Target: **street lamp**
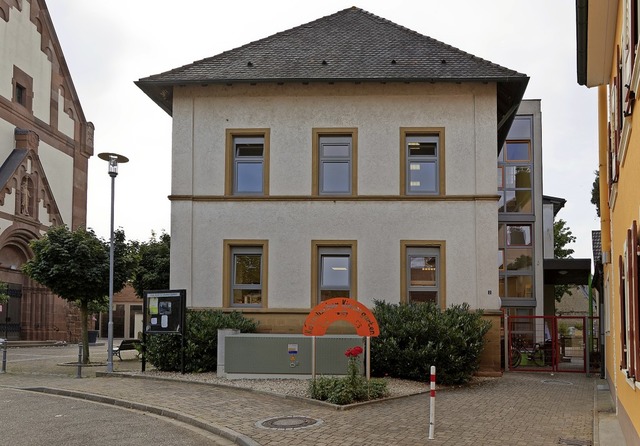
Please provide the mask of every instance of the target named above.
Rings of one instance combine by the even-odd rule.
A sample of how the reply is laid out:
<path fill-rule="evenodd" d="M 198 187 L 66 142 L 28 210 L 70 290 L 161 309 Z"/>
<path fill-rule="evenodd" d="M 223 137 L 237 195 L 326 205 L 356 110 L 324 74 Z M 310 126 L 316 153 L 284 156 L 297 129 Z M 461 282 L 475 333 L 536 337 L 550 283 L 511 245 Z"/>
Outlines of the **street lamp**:
<path fill-rule="evenodd" d="M 128 157 L 114 153 L 99 153 L 98 157 L 108 162 L 108 173 L 111 178 L 111 206 L 110 229 L 110 258 L 109 281 L 109 311 L 108 332 L 107 373 L 113 373 L 113 293 L 114 271 L 114 203 L 115 179 L 118 173 L 118 163 L 125 163 L 129 161 Z"/>

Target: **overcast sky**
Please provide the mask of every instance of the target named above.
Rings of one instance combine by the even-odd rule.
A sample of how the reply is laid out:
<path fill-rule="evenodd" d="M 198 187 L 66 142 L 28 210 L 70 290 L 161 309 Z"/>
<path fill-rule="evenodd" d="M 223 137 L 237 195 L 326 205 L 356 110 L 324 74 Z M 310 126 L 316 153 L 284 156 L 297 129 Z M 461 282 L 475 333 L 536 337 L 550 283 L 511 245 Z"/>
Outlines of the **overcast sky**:
<path fill-rule="evenodd" d="M 355 6 L 480 57 L 531 76 L 525 99 L 541 99 L 543 126 L 544 194 L 566 198 L 567 204 L 557 217 L 566 220 L 577 239 L 574 257 L 591 257 L 591 230 L 600 228 L 594 207 L 590 202 L 591 187 L 598 164 L 596 123 L 597 115 L 596 90 L 579 86 L 576 81 L 575 30 L 575 2 L 552 0 L 460 0 L 453 2 L 438 0 L 378 0 L 305 2 L 288 0 L 232 1 L 191 0 L 187 2 L 160 0 L 138 0 L 123 2 L 108 0 L 46 0 L 86 118 L 95 124 L 95 152 L 117 152 L 130 158 L 130 162 L 121 166 L 116 181 L 115 226 L 123 228 L 129 239 L 147 240 L 153 232 L 170 232 L 170 202 L 171 118 L 134 85 L 135 80 L 205 58 L 350 7 Z M 109 237 L 110 180 L 106 163 L 95 156 L 90 159 L 88 202 L 88 224 L 100 237 Z"/>

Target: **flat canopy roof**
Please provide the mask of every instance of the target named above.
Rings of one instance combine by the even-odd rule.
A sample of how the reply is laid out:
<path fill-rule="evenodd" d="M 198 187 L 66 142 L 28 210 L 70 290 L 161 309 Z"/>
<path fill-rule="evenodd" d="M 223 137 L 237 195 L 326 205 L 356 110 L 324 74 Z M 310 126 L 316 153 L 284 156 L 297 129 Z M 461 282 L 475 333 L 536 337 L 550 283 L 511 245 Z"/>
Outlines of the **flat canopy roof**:
<path fill-rule="evenodd" d="M 566 259 L 546 259 L 543 261 L 544 275 L 544 285 L 588 285 L 589 276 L 591 272 L 591 259 L 576 259 L 568 258 Z"/>

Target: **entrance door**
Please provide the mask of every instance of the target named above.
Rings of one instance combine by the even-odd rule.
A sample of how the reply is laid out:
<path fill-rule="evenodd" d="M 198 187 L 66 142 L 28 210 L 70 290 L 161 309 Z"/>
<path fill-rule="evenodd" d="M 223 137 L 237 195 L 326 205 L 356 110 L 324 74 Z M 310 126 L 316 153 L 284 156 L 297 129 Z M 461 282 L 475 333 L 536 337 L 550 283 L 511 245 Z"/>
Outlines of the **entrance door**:
<path fill-rule="evenodd" d="M 509 331 L 507 348 L 508 356 L 507 368 L 511 371 L 520 371 L 587 372 L 587 362 L 592 373 L 600 369 L 600 357 L 598 337 L 598 327 L 599 321 L 597 317 L 534 316 L 509 316 L 507 325 Z M 587 359 L 587 351 L 591 353 Z"/>
<path fill-rule="evenodd" d="M 0 312 L 0 337 L 9 340 L 20 340 L 20 336 L 21 324 L 20 325 L 21 311 L 22 285 L 9 283 L 8 286 L 7 293 L 9 296 L 9 301 L 1 305 L 2 309 Z"/>

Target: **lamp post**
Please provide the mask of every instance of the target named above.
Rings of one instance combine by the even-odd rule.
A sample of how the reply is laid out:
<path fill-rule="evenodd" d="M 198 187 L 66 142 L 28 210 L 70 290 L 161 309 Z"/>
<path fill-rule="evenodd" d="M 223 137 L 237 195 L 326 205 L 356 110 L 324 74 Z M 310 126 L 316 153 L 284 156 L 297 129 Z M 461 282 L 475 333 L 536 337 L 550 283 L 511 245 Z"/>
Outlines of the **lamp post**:
<path fill-rule="evenodd" d="M 125 163 L 129 161 L 127 157 L 114 153 L 99 153 L 98 157 L 108 162 L 108 173 L 111 178 L 111 202 L 110 225 L 110 254 L 109 277 L 109 305 L 108 338 L 107 373 L 113 373 L 113 293 L 114 271 L 114 203 L 115 179 L 118 173 L 118 163 Z"/>

